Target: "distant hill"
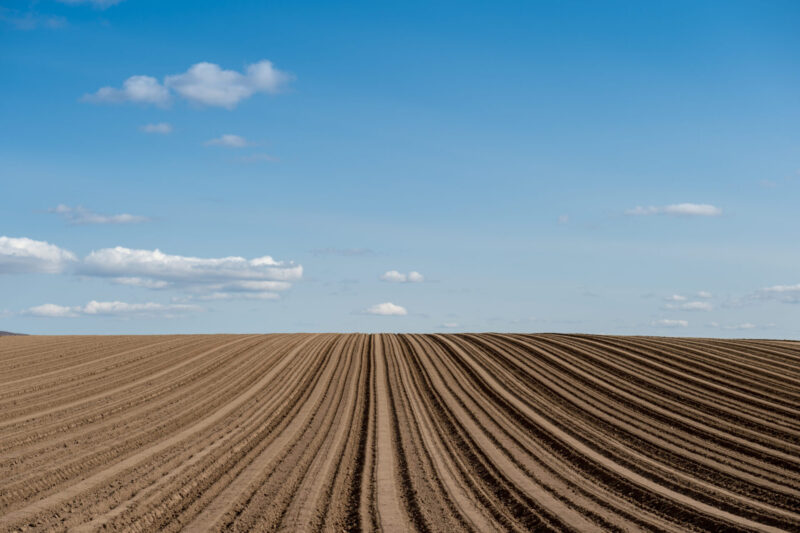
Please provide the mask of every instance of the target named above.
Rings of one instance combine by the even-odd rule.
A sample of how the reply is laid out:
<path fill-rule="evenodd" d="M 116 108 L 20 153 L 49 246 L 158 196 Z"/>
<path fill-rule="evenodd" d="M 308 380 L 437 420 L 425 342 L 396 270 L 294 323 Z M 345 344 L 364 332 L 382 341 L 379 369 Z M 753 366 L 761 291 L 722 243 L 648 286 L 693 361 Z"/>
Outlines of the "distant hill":
<path fill-rule="evenodd" d="M 13 336 L 24 335 L 26 334 L 15 333 L 4 331 L 0 331 L 0 336 Z"/>

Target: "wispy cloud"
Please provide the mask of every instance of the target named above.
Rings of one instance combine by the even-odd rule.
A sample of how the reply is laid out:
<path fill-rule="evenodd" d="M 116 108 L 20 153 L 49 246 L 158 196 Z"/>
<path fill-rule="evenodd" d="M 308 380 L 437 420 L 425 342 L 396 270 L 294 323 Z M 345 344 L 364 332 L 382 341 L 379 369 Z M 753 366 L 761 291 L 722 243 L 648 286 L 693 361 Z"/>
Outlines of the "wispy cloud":
<path fill-rule="evenodd" d="M 140 127 L 140 130 L 146 133 L 151 133 L 165 135 L 170 133 L 174 130 L 171 124 L 164 122 L 160 123 L 153 123 L 144 125 Z"/>
<path fill-rule="evenodd" d="M 74 207 L 70 207 L 62 204 L 47 211 L 59 215 L 70 224 L 77 225 L 102 224 L 131 224 L 147 222 L 151 219 L 147 217 L 128 214 L 105 215 L 93 212 L 80 206 Z"/>
<path fill-rule="evenodd" d="M 655 215 L 694 216 L 718 216 L 722 214 L 722 209 L 710 204 L 681 203 L 663 206 L 648 206 L 646 207 L 638 206 L 625 212 L 628 215 L 640 216 Z"/>
<path fill-rule="evenodd" d="M 750 295 L 750 299 L 773 300 L 793 304 L 800 303 L 800 284 L 794 285 L 776 285 L 760 289 L 753 294 Z"/>
<path fill-rule="evenodd" d="M 63 306 L 49 303 L 33 307 L 23 312 L 23 314 L 39 317 L 56 318 L 73 318 L 83 316 L 103 316 L 134 317 L 151 316 L 170 317 L 189 312 L 203 310 L 199 306 L 183 304 L 163 304 L 151 302 L 143 303 L 129 303 L 118 301 L 112 301 L 102 302 L 93 300 L 83 306 Z"/>
<path fill-rule="evenodd" d="M 98 8 L 104 9 L 111 6 L 118 4 L 125 0 L 57 0 L 58 2 L 66 4 L 73 5 L 88 4 Z"/>
<path fill-rule="evenodd" d="M 676 303 L 671 303 L 665 304 L 664 308 L 673 310 L 696 311 L 709 311 L 713 310 L 713 306 L 710 302 L 702 301 L 690 301 L 686 302 Z"/>
<path fill-rule="evenodd" d="M 340 248 L 330 247 L 328 248 L 324 248 L 311 250 L 311 253 L 316 256 L 330 255 L 334 255 L 348 257 L 363 256 L 374 255 L 374 251 L 368 248 Z"/>
<path fill-rule="evenodd" d="M 0 7 L 0 21 L 10 25 L 19 30 L 35 30 L 40 28 L 51 29 L 61 28 L 67 25 L 67 21 L 64 17 L 45 15 L 41 15 L 34 11 L 23 11 L 2 7 Z"/>
<path fill-rule="evenodd" d="M 689 323 L 687 320 L 675 319 L 659 319 L 651 322 L 651 326 L 656 327 L 675 328 L 679 328 L 688 327 Z"/>
<path fill-rule="evenodd" d="M 207 146 L 219 146 L 235 148 L 243 148 L 251 145 L 251 143 L 241 136 L 233 134 L 224 134 L 219 137 L 209 140 L 204 143 Z"/>
<path fill-rule="evenodd" d="M 366 313 L 375 315 L 392 316 L 402 316 L 407 315 L 407 311 L 404 307 L 388 302 L 377 304 L 366 309 Z"/>
<path fill-rule="evenodd" d="M 402 273 L 396 270 L 390 270 L 381 275 L 380 279 L 384 281 L 399 283 L 416 283 L 424 281 L 424 276 L 418 272 L 414 271 L 409 272 L 408 274 Z"/>
<path fill-rule="evenodd" d="M 76 256 L 71 252 L 49 243 L 26 238 L 15 238 L 0 236 L 0 274 L 19 273 L 60 273 L 69 265 L 77 261 Z"/>

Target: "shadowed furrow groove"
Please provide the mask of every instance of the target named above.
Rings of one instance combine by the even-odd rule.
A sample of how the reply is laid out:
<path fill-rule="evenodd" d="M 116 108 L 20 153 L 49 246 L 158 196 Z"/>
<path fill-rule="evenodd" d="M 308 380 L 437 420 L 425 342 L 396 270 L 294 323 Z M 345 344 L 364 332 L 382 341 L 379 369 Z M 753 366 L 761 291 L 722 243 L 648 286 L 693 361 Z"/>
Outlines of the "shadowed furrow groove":
<path fill-rule="evenodd" d="M 0 337 L 0 531 L 475 531 L 764 531 L 800 531 L 800 343 L 783 341 L 695 339 L 548 334 L 368 335 L 362 334 Z"/>

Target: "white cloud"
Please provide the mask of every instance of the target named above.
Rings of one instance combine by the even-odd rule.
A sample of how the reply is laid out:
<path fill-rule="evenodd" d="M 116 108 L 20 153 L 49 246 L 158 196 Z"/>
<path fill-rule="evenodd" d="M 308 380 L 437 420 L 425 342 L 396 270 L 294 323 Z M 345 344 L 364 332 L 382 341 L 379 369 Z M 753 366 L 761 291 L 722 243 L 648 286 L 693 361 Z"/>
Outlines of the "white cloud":
<path fill-rule="evenodd" d="M 75 317 L 79 314 L 71 307 L 60 306 L 55 304 L 44 304 L 42 305 L 30 308 L 25 313 L 33 316 L 46 317 Z"/>
<path fill-rule="evenodd" d="M 675 294 L 674 294 L 664 298 L 665 301 L 673 301 L 678 302 L 687 300 L 686 296 Z"/>
<path fill-rule="evenodd" d="M 38 241 L 27 238 L 12 238 L 0 235 L 0 274 L 7 273 L 57 273 L 63 271 L 66 266 L 76 261 L 76 257 L 73 253 L 43 241 Z"/>
<path fill-rule="evenodd" d="M 106 86 L 101 88 L 93 94 L 84 95 L 83 100 L 88 102 L 97 103 L 119 103 L 128 102 L 148 104 L 153 104 L 161 106 L 165 106 L 169 103 L 170 97 L 168 89 L 159 83 L 157 79 L 149 76 L 140 75 L 130 77 L 124 81 L 121 89 Z"/>
<path fill-rule="evenodd" d="M 700 298 L 709 299 L 713 297 L 712 293 L 711 293 L 707 291 L 699 291 L 696 295 Z"/>
<path fill-rule="evenodd" d="M 161 289 L 171 286 L 169 282 L 159 280 L 147 279 L 136 277 L 119 277 L 117 278 L 113 278 L 113 282 L 118 284 L 153 289 Z"/>
<path fill-rule="evenodd" d="M 186 99 L 203 105 L 224 107 L 230 109 L 234 108 L 239 102 L 259 92 L 274 93 L 280 92 L 294 77 L 290 74 L 276 69 L 270 61 L 264 60 L 247 66 L 244 73 L 231 70 L 223 70 L 216 64 L 205 62 L 198 63 L 189 68 L 185 73 L 165 77 L 165 85 Z"/>
<path fill-rule="evenodd" d="M 272 300 L 277 299 L 280 297 L 277 293 L 271 292 L 213 292 L 195 297 L 198 300 Z"/>
<path fill-rule="evenodd" d="M 162 123 L 153 123 L 144 125 L 140 127 L 140 130 L 146 133 L 152 133 L 164 135 L 171 133 L 173 129 L 170 123 L 160 122 Z"/>
<path fill-rule="evenodd" d="M 87 256 L 80 266 L 78 272 L 84 275 L 110 278 L 116 283 L 153 289 L 172 287 L 186 291 L 198 299 L 272 299 L 277 297 L 276 292 L 287 290 L 291 287 L 291 282 L 302 278 L 303 267 L 290 262 L 279 262 L 268 256 L 248 260 L 242 257 L 202 258 L 166 254 L 158 250 L 139 250 L 117 247 L 94 251 Z"/>
<path fill-rule="evenodd" d="M 180 97 L 195 103 L 232 109 L 240 102 L 257 93 L 278 93 L 295 77 L 291 74 L 276 69 L 270 61 L 263 60 L 256 63 L 248 65 L 243 73 L 231 70 L 224 70 L 214 63 L 203 62 L 193 65 L 184 73 L 165 76 L 163 84 L 154 77 L 145 75 L 131 76 L 123 82 L 122 89 L 106 86 L 91 94 L 84 95 L 83 101 L 98 103 L 117 103 L 130 102 L 163 106 L 168 106 L 172 90 Z"/>
<path fill-rule="evenodd" d="M 679 310 L 696 311 L 709 311 L 713 310 L 713 306 L 710 302 L 695 301 L 686 302 L 673 304 L 666 304 L 664 307 L 667 309 Z"/>
<path fill-rule="evenodd" d="M 678 328 L 679 327 L 688 327 L 689 323 L 685 320 L 667 319 L 654 320 L 656 321 L 651 322 L 651 326 L 658 327 Z"/>
<path fill-rule="evenodd" d="M 64 218 L 68 223 L 76 225 L 93 224 L 129 224 L 146 222 L 150 220 L 149 218 L 142 216 L 128 214 L 106 215 L 96 213 L 80 206 L 73 208 L 62 204 L 47 211 L 57 214 Z"/>
<path fill-rule="evenodd" d="M 628 215 L 666 215 L 689 216 L 718 216 L 722 214 L 722 209 L 709 204 L 682 203 L 663 206 L 650 206 L 646 207 L 638 206 L 625 212 Z"/>
<path fill-rule="evenodd" d="M 219 137 L 206 141 L 204 144 L 208 146 L 220 146 L 236 148 L 241 148 L 249 146 L 251 143 L 247 141 L 244 137 L 232 134 L 224 134 Z"/>
<path fill-rule="evenodd" d="M 758 325 L 750 322 L 746 322 L 737 324 L 722 325 L 716 322 L 711 322 L 706 326 L 728 330 L 747 330 L 758 329 L 771 328 L 775 326 L 775 324 L 771 323 L 763 325 Z"/>
<path fill-rule="evenodd" d="M 758 299 L 771 299 L 786 303 L 800 303 L 800 284 L 794 285 L 777 285 L 761 289 L 751 296 Z"/>
<path fill-rule="evenodd" d="M 402 316 L 407 315 L 407 310 L 403 307 L 389 302 L 385 302 L 371 306 L 365 311 L 369 314 L 389 316 L 393 315 L 396 316 Z"/>
<path fill-rule="evenodd" d="M 400 283 L 408 283 L 406 282 L 418 283 L 424 281 L 424 276 L 418 272 L 412 271 L 407 274 L 402 273 L 396 270 L 390 270 L 381 275 L 380 279 L 384 281 Z"/>
<path fill-rule="evenodd" d="M 201 310 L 198 306 L 183 304 L 163 304 L 151 302 L 143 303 L 129 303 L 117 301 L 103 302 L 92 300 L 84 306 L 67 307 L 49 303 L 27 309 L 24 314 L 40 317 L 57 318 L 62 317 L 72 318 L 82 316 L 156 316 L 169 317 L 188 312 Z"/>

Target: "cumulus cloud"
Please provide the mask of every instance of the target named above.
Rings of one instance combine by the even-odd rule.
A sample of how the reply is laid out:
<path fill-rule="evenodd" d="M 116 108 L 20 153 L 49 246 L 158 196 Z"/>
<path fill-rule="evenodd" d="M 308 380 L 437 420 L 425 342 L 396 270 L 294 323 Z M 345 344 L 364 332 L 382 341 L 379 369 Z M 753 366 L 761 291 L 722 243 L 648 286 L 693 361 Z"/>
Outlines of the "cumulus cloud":
<path fill-rule="evenodd" d="M 671 319 L 659 319 L 651 322 L 651 326 L 656 327 L 677 328 L 688 327 L 689 323 L 685 320 Z"/>
<path fill-rule="evenodd" d="M 198 63 L 192 66 L 184 73 L 165 76 L 163 83 L 154 77 L 143 75 L 132 76 L 124 81 L 121 88 L 103 87 L 94 93 L 85 95 L 83 99 L 88 102 L 99 103 L 115 103 L 130 102 L 165 106 L 169 104 L 171 91 L 180 97 L 197 104 L 233 109 L 242 101 L 257 93 L 267 93 L 274 94 L 283 90 L 294 78 L 292 74 L 279 70 L 268 60 L 262 60 L 256 63 L 248 65 L 243 72 L 222 69 L 219 65 L 207 62 Z"/>
<path fill-rule="evenodd" d="M 136 75 L 130 77 L 123 82 L 122 88 L 114 88 L 109 86 L 103 87 L 94 93 L 85 95 L 82 100 L 93 103 L 119 103 L 128 102 L 166 106 L 170 100 L 170 95 L 168 89 L 159 83 L 156 78 L 144 75 Z"/>
<path fill-rule="evenodd" d="M 625 212 L 628 215 L 642 216 L 651 215 L 695 216 L 718 216 L 722 214 L 722 209 L 709 204 L 682 203 L 663 206 L 638 206 Z"/>
<path fill-rule="evenodd" d="M 162 123 L 153 123 L 144 125 L 140 127 L 140 130 L 146 133 L 151 133 L 165 135 L 171 133 L 173 129 L 170 123 L 160 122 Z"/>
<path fill-rule="evenodd" d="M 674 303 L 669 303 L 665 305 L 666 309 L 678 310 L 695 311 L 709 311 L 713 310 L 713 306 L 711 303 L 702 301 L 688 301 L 690 302 Z"/>
<path fill-rule="evenodd" d="M 129 303 L 118 301 L 102 302 L 93 300 L 83 306 L 63 306 L 49 303 L 33 307 L 23 313 L 32 316 L 54 318 L 73 318 L 83 316 L 126 316 L 131 317 L 152 316 L 171 317 L 188 312 L 201 310 L 198 306 L 183 304 L 163 304 L 151 302 L 143 303 Z"/>
<path fill-rule="evenodd" d="M 416 283 L 424 281 L 424 276 L 418 272 L 412 271 L 407 274 L 402 273 L 396 270 L 390 270 L 381 275 L 380 279 L 384 281 L 399 283 L 405 283 L 409 282 Z"/>
<path fill-rule="evenodd" d="M 713 297 L 712 293 L 711 293 L 707 291 L 699 291 L 696 295 L 700 298 L 709 299 Z"/>
<path fill-rule="evenodd" d="M 203 105 L 224 107 L 230 109 L 234 108 L 239 102 L 259 92 L 274 93 L 280 92 L 294 77 L 290 74 L 276 69 L 270 61 L 263 60 L 246 67 L 244 73 L 231 70 L 225 70 L 212 63 L 204 62 L 193 65 L 184 73 L 165 77 L 165 85 L 173 90 L 183 98 Z"/>
<path fill-rule="evenodd" d="M 682 295 L 674 294 L 664 298 L 665 301 L 676 302 L 681 302 L 687 300 L 687 297 Z"/>
<path fill-rule="evenodd" d="M 407 311 L 404 307 L 388 302 L 372 305 L 365 311 L 369 314 L 388 316 L 402 316 L 407 315 Z"/>
<path fill-rule="evenodd" d="M 224 134 L 219 137 L 209 140 L 204 143 L 207 146 L 219 146 L 237 148 L 241 148 L 249 146 L 251 143 L 249 142 L 243 137 L 233 134 Z"/>
<path fill-rule="evenodd" d="M 292 281 L 302 279 L 303 267 L 292 262 L 281 262 L 267 256 L 247 260 L 243 257 L 201 258 L 166 254 L 158 250 L 140 250 L 117 247 L 93 251 L 84 259 L 78 270 L 82 275 L 110 278 L 116 283 L 155 289 L 172 287 L 185 290 L 202 298 L 216 293 L 215 299 L 247 298 L 268 299 L 277 297 L 276 292 L 290 289 Z"/>
<path fill-rule="evenodd" d="M 142 216 L 127 214 L 106 215 L 93 212 L 80 206 L 74 207 L 70 207 L 62 204 L 54 208 L 47 210 L 51 213 L 58 214 L 70 224 L 76 225 L 97 224 L 130 224 L 146 222 L 150 220 L 149 218 Z"/>
<path fill-rule="evenodd" d="M 12 238 L 0 235 L 0 274 L 19 273 L 57 273 L 62 271 L 70 264 L 77 260 L 73 253 L 46 242 L 34 240 L 27 238 Z"/>

